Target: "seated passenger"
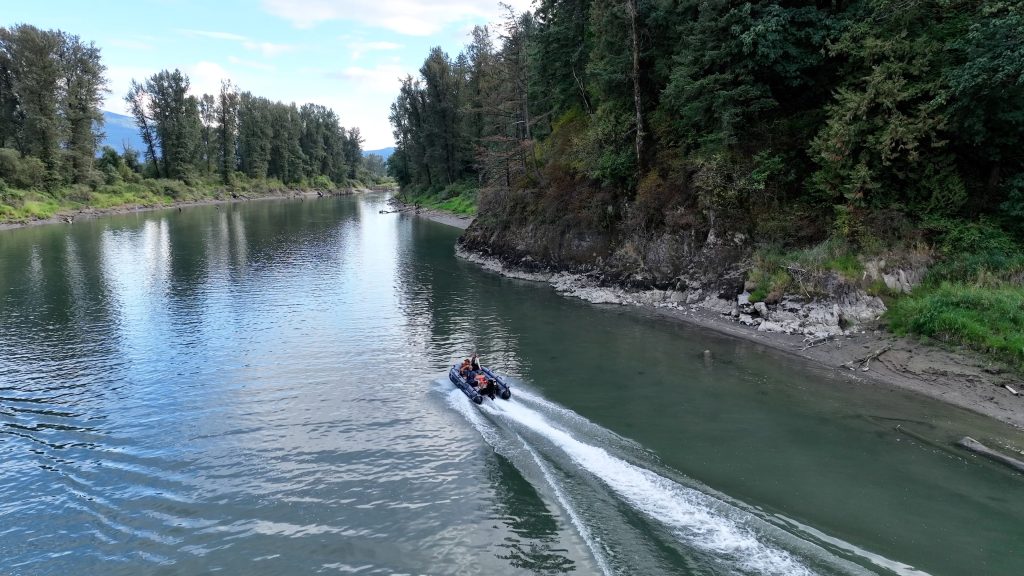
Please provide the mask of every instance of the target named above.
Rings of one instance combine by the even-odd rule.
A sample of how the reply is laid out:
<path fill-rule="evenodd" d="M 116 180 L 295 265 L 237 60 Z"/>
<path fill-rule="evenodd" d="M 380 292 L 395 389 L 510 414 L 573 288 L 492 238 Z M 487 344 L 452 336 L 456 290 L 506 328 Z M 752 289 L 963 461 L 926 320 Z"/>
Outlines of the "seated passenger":
<path fill-rule="evenodd" d="M 464 378 L 469 379 L 469 374 L 472 368 L 470 359 L 466 358 L 462 363 L 459 370 L 459 374 Z"/>
<path fill-rule="evenodd" d="M 474 385 L 478 392 L 483 395 L 489 396 L 492 400 L 495 399 L 496 388 L 494 380 L 487 378 L 487 376 L 483 374 L 476 374 Z"/>

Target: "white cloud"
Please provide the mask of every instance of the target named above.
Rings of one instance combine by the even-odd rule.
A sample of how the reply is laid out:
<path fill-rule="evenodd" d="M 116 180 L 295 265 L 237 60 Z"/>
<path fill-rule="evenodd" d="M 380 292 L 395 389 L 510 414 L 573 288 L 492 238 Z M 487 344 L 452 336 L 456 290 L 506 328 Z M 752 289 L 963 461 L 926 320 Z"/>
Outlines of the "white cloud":
<path fill-rule="evenodd" d="M 421 2 L 414 0 L 380 0 L 370 3 L 353 0 L 263 0 L 264 9 L 271 14 L 289 21 L 298 28 L 308 28 L 320 23 L 335 20 L 348 20 L 413 36 L 425 36 L 437 33 L 447 25 L 470 19 L 488 21 L 500 18 L 504 12 L 496 0 L 438 0 L 430 2 Z M 506 0 L 515 10 L 521 12 L 530 8 L 531 0 Z"/>
<path fill-rule="evenodd" d="M 397 64 L 384 64 L 371 68 L 352 66 L 339 71 L 326 73 L 329 78 L 345 81 L 350 89 L 362 92 L 372 92 L 390 95 L 397 94 L 401 79 L 410 73 L 414 76 L 419 73 L 415 70 L 408 70 Z"/>
<path fill-rule="evenodd" d="M 393 42 L 381 41 L 359 41 L 348 44 L 352 51 L 351 59 L 357 60 L 368 52 L 398 50 L 404 46 Z"/>
<path fill-rule="evenodd" d="M 392 100 L 388 98 L 381 98 L 373 94 L 353 93 L 332 93 L 331 95 L 299 99 L 296 103 L 300 105 L 307 102 L 327 106 L 336 112 L 340 118 L 340 123 L 346 128 L 358 127 L 364 140 L 363 149 L 378 149 L 393 145 L 393 139 L 392 128 L 388 119 L 389 109 Z"/>
<path fill-rule="evenodd" d="M 216 63 L 207 61 L 202 61 L 186 68 L 185 72 L 188 74 L 190 82 L 190 93 L 198 97 L 204 94 L 217 94 L 220 89 L 221 81 L 232 78 L 223 67 Z"/>
<path fill-rule="evenodd" d="M 259 52 L 265 57 L 270 58 L 288 52 L 295 50 L 295 46 L 284 44 L 279 44 L 268 42 L 255 41 L 245 36 L 227 32 L 186 29 L 178 29 L 177 32 L 187 36 L 197 36 L 230 41 L 238 42 L 247 50 Z"/>
<path fill-rule="evenodd" d="M 108 87 L 110 92 L 106 94 L 102 105 L 102 109 L 122 114 L 130 114 L 128 106 L 124 99 L 129 89 L 132 79 L 142 82 L 156 71 L 147 67 L 129 66 L 122 66 L 110 65 L 107 69 L 105 74 L 109 82 Z"/>
<path fill-rule="evenodd" d="M 243 59 L 233 56 L 228 56 L 228 62 L 235 65 L 265 71 L 272 71 L 276 69 L 275 66 L 257 61 Z"/>
<path fill-rule="evenodd" d="M 217 31 L 209 31 L 189 29 L 178 29 L 177 31 L 182 34 L 189 36 L 198 36 L 216 39 L 225 40 L 238 41 L 240 42 L 248 40 L 245 36 L 232 33 Z"/>
<path fill-rule="evenodd" d="M 243 46 L 250 50 L 259 52 L 264 56 L 269 58 L 288 52 L 292 51 L 296 48 L 290 45 L 280 44 L 276 44 L 268 42 L 243 41 Z"/>

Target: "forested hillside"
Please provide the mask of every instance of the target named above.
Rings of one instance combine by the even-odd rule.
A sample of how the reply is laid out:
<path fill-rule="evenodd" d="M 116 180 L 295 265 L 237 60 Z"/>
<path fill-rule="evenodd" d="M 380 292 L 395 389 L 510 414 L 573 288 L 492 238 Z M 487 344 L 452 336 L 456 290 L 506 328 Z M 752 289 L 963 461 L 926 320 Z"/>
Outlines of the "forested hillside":
<path fill-rule="evenodd" d="M 143 143 L 143 149 L 97 147 L 102 138 L 103 115 L 99 108 L 108 86 L 99 48 L 63 31 L 43 31 L 28 24 L 0 29 L 0 220 L 49 217 L 58 210 L 86 206 L 108 207 L 117 205 L 165 203 L 172 200 L 295 188 L 331 189 L 373 182 L 383 176 L 381 167 L 364 163 L 359 128 L 344 129 L 337 114 L 324 106 L 276 102 L 245 92 L 225 80 L 218 94 L 190 95 L 188 77 L 178 70 L 158 72 L 147 78 L 135 80 L 125 98 Z"/>
<path fill-rule="evenodd" d="M 776 302 L 784 293 L 826 294 L 840 284 L 888 296 L 911 287 L 873 285 L 869 268 L 931 269 L 913 296 L 896 300 L 890 318 L 898 328 L 959 340 L 1024 360 L 1024 301 L 1021 241 L 1024 227 L 1024 5 L 1009 0 L 756 0 L 540 0 L 532 13 L 510 14 L 497 31 L 477 27 L 465 49 L 453 58 L 436 48 L 428 54 L 417 78 L 406 78 L 391 111 L 397 146 L 389 167 L 409 197 L 476 195 L 478 219 L 462 241 L 516 262 L 526 256 L 559 268 L 592 269 L 636 286 L 670 287 L 732 277 L 718 286 L 728 296 L 749 287 L 753 298 Z"/>

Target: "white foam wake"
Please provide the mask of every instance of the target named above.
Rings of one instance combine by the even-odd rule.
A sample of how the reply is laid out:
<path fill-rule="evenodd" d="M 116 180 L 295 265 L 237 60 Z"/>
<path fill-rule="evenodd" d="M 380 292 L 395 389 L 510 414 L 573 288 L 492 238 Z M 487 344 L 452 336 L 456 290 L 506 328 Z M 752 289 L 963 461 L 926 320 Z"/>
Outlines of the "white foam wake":
<path fill-rule="evenodd" d="M 762 541 L 752 527 L 744 524 L 743 519 L 730 517 L 736 512 L 723 503 L 707 495 L 613 456 L 603 449 L 580 441 L 550 423 L 539 413 L 520 403 L 487 403 L 483 409 L 522 425 L 550 440 L 580 466 L 598 478 L 634 508 L 668 527 L 686 545 L 708 553 L 713 557 L 728 564 L 731 569 L 751 574 L 796 576 L 815 574 L 812 570 L 787 551 Z"/>
<path fill-rule="evenodd" d="M 603 553 L 592 536 L 589 527 L 584 523 L 550 470 L 537 453 L 524 442 L 521 447 L 530 455 L 548 484 L 553 491 L 556 498 L 590 551 L 592 556 L 603 574 L 609 576 L 613 574 Z M 466 400 L 465 396 L 459 389 L 449 391 L 448 403 L 467 419 L 482 435 L 487 443 L 499 451 L 512 449 L 502 439 L 495 428 L 481 416 L 480 412 L 476 407 Z"/>

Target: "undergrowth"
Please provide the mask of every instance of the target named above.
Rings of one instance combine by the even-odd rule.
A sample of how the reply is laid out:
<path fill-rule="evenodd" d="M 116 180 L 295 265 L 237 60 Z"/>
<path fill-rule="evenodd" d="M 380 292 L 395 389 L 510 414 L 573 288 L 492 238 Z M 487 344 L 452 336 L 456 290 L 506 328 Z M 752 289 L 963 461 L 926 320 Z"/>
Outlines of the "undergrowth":
<path fill-rule="evenodd" d="M 405 203 L 462 215 L 472 215 L 476 213 L 477 207 L 477 190 L 473 185 L 466 183 L 454 183 L 442 189 L 415 190 L 411 189 L 403 190 L 399 197 Z"/>
<path fill-rule="evenodd" d="M 852 248 L 844 241 L 837 239 L 829 239 L 809 248 L 792 250 L 783 250 L 777 247 L 764 248 L 755 252 L 747 279 L 756 285 L 749 296 L 751 301 L 777 300 L 783 294 L 787 292 L 801 293 L 808 296 L 821 295 L 826 291 L 824 285 L 829 275 L 835 273 L 847 279 L 859 278 L 863 271 L 863 266 Z"/>
<path fill-rule="evenodd" d="M 92 186 L 78 185 L 47 191 L 31 189 L 27 190 L 9 187 L 0 179 L 0 222 L 24 222 L 32 220 L 47 219 L 59 214 L 86 208 L 93 208 L 102 210 L 135 206 L 151 207 L 172 204 L 176 201 L 194 201 L 225 198 L 233 195 L 247 197 L 278 193 L 293 190 L 324 189 L 337 189 L 335 185 L 325 178 L 309 182 L 286 185 L 275 179 L 249 179 L 238 173 L 230 186 L 224 186 L 215 177 L 187 184 L 179 180 L 138 178 L 131 182 L 123 181 Z M 361 187 L 361 182 L 349 183 Z"/>
<path fill-rule="evenodd" d="M 922 285 L 909 294 L 892 301 L 887 317 L 894 331 L 901 334 L 912 333 L 966 346 L 1006 361 L 1019 370 L 1024 370 L 1024 247 L 1000 228 L 984 222 L 965 224 L 946 224 L 940 242 L 940 258 L 930 269 Z"/>

